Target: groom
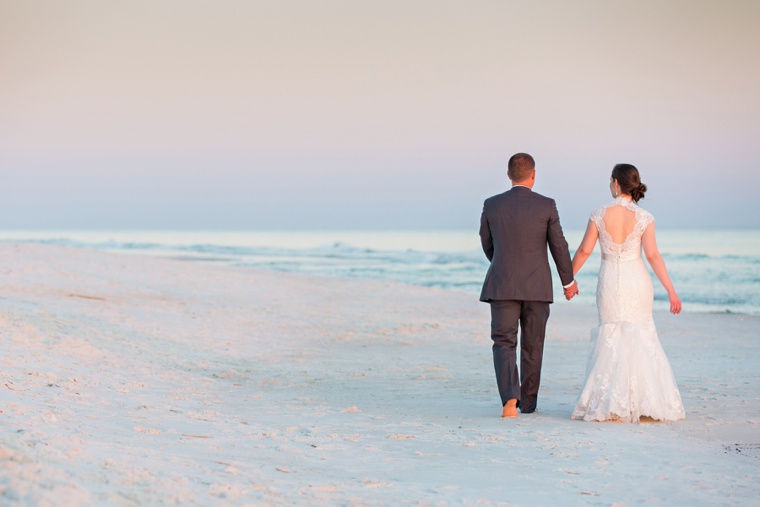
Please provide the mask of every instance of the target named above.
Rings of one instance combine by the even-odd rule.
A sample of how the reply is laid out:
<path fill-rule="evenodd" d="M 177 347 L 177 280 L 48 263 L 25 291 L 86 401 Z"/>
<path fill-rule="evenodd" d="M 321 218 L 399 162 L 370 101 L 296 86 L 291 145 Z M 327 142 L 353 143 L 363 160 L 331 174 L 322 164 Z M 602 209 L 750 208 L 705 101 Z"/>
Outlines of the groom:
<path fill-rule="evenodd" d="M 568 300 L 578 293 L 577 284 L 574 280 L 570 255 L 561 227 L 555 201 L 532 191 L 536 175 L 534 158 L 524 153 L 517 153 L 508 160 L 508 176 L 512 183 L 512 189 L 485 200 L 481 220 L 480 235 L 483 249 L 491 264 L 485 279 L 480 298 L 491 305 L 491 334 L 493 342 L 493 356 L 498 388 L 503 408 L 502 417 L 518 417 L 517 408 L 523 413 L 532 413 L 536 409 L 546 325 L 550 313 L 549 306 L 553 301 L 551 270 L 548 262 L 547 245 L 556 266 Z M 518 325 L 521 330 L 519 380 L 516 356 Z"/>

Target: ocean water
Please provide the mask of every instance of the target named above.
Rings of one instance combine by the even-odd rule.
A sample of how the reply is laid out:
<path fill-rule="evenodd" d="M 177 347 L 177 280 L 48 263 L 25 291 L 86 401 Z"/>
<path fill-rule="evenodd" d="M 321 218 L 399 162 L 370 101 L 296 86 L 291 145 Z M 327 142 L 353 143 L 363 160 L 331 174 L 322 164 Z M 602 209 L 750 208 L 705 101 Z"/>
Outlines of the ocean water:
<path fill-rule="evenodd" d="M 192 261 L 220 263 L 239 266 L 326 276 L 388 279 L 413 284 L 462 291 L 477 296 L 489 264 L 482 252 L 477 230 L 467 231 L 283 231 L 270 232 L 178 231 L 141 231 L 0 232 L 0 241 L 31 241 L 144 255 L 164 256 Z M 658 244 L 676 288 L 684 303 L 684 311 L 732 313 L 760 315 L 760 230 L 657 230 Z M 600 257 L 597 249 L 578 275 L 580 293 L 577 303 L 594 305 Z M 667 294 L 652 274 L 655 291 L 655 309 L 667 309 Z M 583 230 L 565 230 L 572 253 L 580 242 Z M 562 297 L 559 281 L 555 273 L 555 300 Z"/>

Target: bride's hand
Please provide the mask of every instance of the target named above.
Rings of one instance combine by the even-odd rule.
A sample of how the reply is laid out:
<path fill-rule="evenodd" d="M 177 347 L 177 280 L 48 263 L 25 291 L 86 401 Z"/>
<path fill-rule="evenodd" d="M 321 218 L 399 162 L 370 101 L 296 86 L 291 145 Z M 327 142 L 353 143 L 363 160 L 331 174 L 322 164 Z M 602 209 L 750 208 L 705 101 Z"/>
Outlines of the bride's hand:
<path fill-rule="evenodd" d="M 682 304 L 680 299 L 674 291 L 668 294 L 670 305 L 670 312 L 673 314 L 679 314 L 682 309 Z"/>

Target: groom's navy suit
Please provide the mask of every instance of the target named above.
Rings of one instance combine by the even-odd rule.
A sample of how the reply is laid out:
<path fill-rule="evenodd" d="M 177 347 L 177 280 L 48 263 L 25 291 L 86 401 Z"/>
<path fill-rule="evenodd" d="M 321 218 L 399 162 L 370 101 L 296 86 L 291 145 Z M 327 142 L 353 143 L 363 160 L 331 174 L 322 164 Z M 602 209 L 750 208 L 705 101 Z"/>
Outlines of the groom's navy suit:
<path fill-rule="evenodd" d="M 502 406 L 510 399 L 517 399 L 522 413 L 531 413 L 536 409 L 546 325 L 549 315 L 549 306 L 553 301 L 552 277 L 548 259 L 547 246 L 557 267 L 563 287 L 573 283 L 572 263 L 560 223 L 555 201 L 539 194 L 524 186 L 514 186 L 507 192 L 491 197 L 485 201 L 481 219 L 480 235 L 483 249 L 491 264 L 483 285 L 480 300 L 491 304 L 492 318 L 493 358 Z M 516 359 L 518 324 L 520 328 L 520 364 L 519 381 Z"/>

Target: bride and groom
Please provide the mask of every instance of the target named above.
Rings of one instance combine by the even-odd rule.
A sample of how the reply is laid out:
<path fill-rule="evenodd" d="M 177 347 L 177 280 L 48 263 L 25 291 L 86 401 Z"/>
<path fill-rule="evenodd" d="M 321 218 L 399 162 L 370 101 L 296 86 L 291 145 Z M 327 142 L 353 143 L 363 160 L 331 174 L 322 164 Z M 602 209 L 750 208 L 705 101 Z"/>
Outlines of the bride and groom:
<path fill-rule="evenodd" d="M 641 257 L 642 247 L 649 264 L 668 293 L 671 313 L 681 312 L 681 304 L 656 245 L 653 216 L 637 205 L 646 190 L 635 166 L 620 163 L 613 169 L 610 184 L 613 201 L 592 213 L 584 237 L 572 260 L 561 227 L 555 201 L 532 191 L 536 176 L 535 163 L 530 155 L 518 152 L 509 159 L 508 174 L 513 188 L 485 201 L 481 219 L 480 236 L 484 252 L 491 262 L 479 300 L 490 303 L 494 366 L 503 409 L 502 416 L 509 418 L 536 411 L 546 326 L 553 297 L 551 274 L 548 257 L 550 252 L 558 271 L 565 297 L 569 300 L 579 293 L 574 276 L 581 268 L 599 240 L 602 256 L 597 288 L 598 326 L 592 330 L 585 382 L 572 415 L 575 420 L 638 422 L 641 417 L 668 421 L 683 419 L 685 414 L 673 373 L 659 341 L 652 317 L 653 289 L 651 279 Z M 518 329 L 520 333 L 520 369 L 517 365 Z"/>

